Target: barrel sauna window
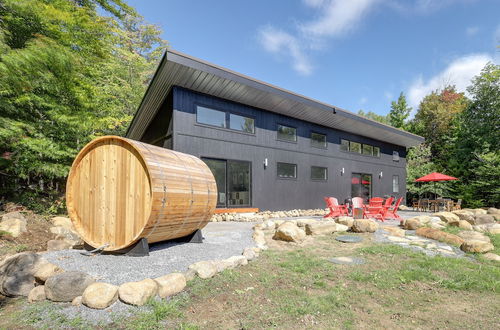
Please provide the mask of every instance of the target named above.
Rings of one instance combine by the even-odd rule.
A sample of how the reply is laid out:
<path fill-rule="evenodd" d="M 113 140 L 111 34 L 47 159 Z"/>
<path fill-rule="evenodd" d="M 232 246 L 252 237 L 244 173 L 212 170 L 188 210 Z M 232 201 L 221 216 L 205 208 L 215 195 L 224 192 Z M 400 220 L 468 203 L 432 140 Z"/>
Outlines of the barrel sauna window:
<path fill-rule="evenodd" d="M 97 139 L 85 146 L 75 159 L 68 178 L 66 197 L 68 212 L 76 228 L 86 243 L 94 247 L 106 246 L 105 250 L 114 251 L 130 246 L 141 238 L 147 238 L 150 243 L 186 236 L 203 227 L 207 224 L 215 208 L 217 192 L 214 176 L 204 162 L 194 156 L 123 138 L 111 136 Z"/>

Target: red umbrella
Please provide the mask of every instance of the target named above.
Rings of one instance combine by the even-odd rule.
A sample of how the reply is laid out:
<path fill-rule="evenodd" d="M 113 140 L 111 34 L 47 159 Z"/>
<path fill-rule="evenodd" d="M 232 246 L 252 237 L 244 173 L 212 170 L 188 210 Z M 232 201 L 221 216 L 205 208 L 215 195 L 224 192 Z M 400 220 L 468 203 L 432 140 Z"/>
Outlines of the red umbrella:
<path fill-rule="evenodd" d="M 443 181 L 458 180 L 457 178 L 443 174 L 436 172 L 434 172 L 429 174 L 415 180 L 415 182 L 428 182 Z"/>
<path fill-rule="evenodd" d="M 430 182 L 445 181 L 458 180 L 457 178 L 443 174 L 436 172 L 434 172 L 419 178 L 414 181 L 417 182 Z M 435 189 L 435 194 L 437 198 L 436 186 Z"/>

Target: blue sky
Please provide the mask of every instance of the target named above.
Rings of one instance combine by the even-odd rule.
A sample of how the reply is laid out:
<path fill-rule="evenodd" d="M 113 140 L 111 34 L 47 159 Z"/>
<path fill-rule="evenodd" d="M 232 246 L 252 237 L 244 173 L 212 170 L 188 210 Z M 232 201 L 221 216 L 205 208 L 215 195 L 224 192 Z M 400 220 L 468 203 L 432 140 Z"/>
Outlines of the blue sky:
<path fill-rule="evenodd" d="M 479 72 L 486 62 L 500 63 L 500 17 L 500 0 L 254 0 L 250 1 L 236 0 L 127 0 L 148 22 L 159 25 L 164 31 L 163 37 L 169 41 L 171 48 L 324 102 L 355 112 L 361 109 L 382 114 L 388 113 L 391 100 L 395 100 L 401 91 L 405 92 L 411 105 L 416 107 L 423 96 L 447 84 L 455 84 L 460 91 L 464 91 L 471 78 Z"/>

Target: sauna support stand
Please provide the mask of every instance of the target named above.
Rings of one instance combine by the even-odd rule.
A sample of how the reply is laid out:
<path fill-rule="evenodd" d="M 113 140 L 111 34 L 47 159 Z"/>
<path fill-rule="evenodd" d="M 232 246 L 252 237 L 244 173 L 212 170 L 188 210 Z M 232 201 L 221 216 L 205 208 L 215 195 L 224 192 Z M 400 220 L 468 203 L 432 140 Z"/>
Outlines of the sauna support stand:
<path fill-rule="evenodd" d="M 145 238 L 141 238 L 141 239 L 131 246 L 127 248 L 111 252 L 103 252 L 103 254 L 124 255 L 126 256 L 137 257 L 149 256 L 149 247 L 148 240 Z M 90 251 L 94 249 L 94 248 L 86 243 L 84 245 L 84 249 L 88 251 Z"/>
<path fill-rule="evenodd" d="M 203 243 L 203 239 L 202 233 L 200 229 L 198 229 L 194 232 L 186 236 L 178 238 L 173 240 L 174 242 L 187 243 Z"/>

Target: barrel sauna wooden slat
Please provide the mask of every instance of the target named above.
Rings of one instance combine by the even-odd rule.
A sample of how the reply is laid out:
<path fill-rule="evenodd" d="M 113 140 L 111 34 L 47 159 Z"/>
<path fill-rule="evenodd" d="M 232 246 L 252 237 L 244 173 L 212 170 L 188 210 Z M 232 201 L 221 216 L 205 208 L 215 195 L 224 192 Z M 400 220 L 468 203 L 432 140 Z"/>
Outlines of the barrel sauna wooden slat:
<path fill-rule="evenodd" d="M 99 247 L 106 245 L 105 251 L 114 251 L 126 248 L 142 238 L 147 238 L 150 243 L 186 236 L 203 227 L 207 224 L 215 209 L 217 196 L 217 190 L 215 180 L 209 168 L 199 159 L 193 156 L 115 136 L 107 136 L 96 139 L 85 146 L 75 158 L 68 178 L 66 195 L 68 212 L 76 229 L 85 241 L 92 246 Z"/>

